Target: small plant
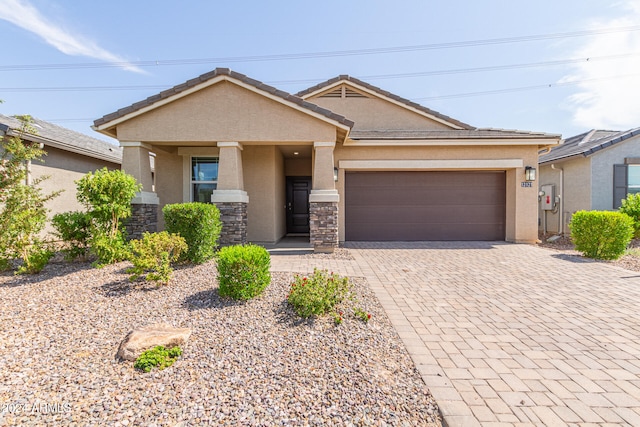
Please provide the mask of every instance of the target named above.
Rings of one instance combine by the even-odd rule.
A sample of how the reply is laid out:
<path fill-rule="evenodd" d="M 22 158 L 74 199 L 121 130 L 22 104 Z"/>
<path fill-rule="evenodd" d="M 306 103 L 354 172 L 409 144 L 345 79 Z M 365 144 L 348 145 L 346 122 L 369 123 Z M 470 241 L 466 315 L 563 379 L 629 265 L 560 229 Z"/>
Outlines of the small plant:
<path fill-rule="evenodd" d="M 341 311 L 334 312 L 334 316 L 333 314 L 334 319 L 334 323 L 335 325 L 339 325 L 343 323 L 343 313 L 342 311 Z"/>
<path fill-rule="evenodd" d="M 331 311 L 346 298 L 351 296 L 349 279 L 333 273 L 329 274 L 327 270 L 314 269 L 313 274 L 308 277 L 304 276 L 296 275 L 292 284 L 290 290 L 287 300 L 293 307 L 297 314 L 305 318 L 315 315 L 322 315 Z"/>
<path fill-rule="evenodd" d="M 172 365 L 182 353 L 182 351 L 179 346 L 177 346 L 167 349 L 162 346 L 157 346 L 153 348 L 145 351 L 135 360 L 134 367 L 145 372 L 150 372 L 155 367 L 157 367 L 161 370 Z"/>
<path fill-rule="evenodd" d="M 218 256 L 217 266 L 219 277 L 219 292 L 220 296 L 228 296 L 235 299 L 246 300 L 253 298 L 261 294 L 271 281 L 271 276 L 269 271 L 270 265 L 270 256 L 266 249 L 260 246 L 250 244 L 248 245 L 237 245 L 225 247 L 220 250 Z"/>
<path fill-rule="evenodd" d="M 598 211 L 578 211 L 573 215 L 569 225 L 571 232 L 571 237 L 575 245 L 576 250 L 582 252 L 585 256 L 590 258 L 610 260 L 619 258 L 625 251 L 634 234 L 633 219 L 626 214 L 620 212 Z"/>
<path fill-rule="evenodd" d="M 357 306 L 354 310 L 354 313 L 355 317 L 366 323 L 371 319 L 371 314 L 365 311 L 361 308 Z"/>
<path fill-rule="evenodd" d="M 90 240 L 90 250 L 92 254 L 96 256 L 97 259 L 93 265 L 99 268 L 109 264 L 111 264 L 129 259 L 130 255 L 130 249 L 129 245 L 125 240 L 123 233 L 119 232 L 113 237 L 93 229 L 93 234 Z"/>
<path fill-rule="evenodd" d="M 178 234 L 184 238 L 189 249 L 182 255 L 181 260 L 199 264 L 206 262 L 214 257 L 221 228 L 220 213 L 217 207 L 211 204 L 195 202 L 191 203 L 185 203 L 165 205 L 162 210 L 165 221 L 165 229 L 170 233 Z"/>
<path fill-rule="evenodd" d="M 64 246 L 61 250 L 68 262 L 77 258 L 84 258 L 88 255 L 89 249 L 89 242 L 91 234 L 91 218 L 87 213 L 78 211 L 55 214 L 52 219 L 52 224 L 55 229 L 55 235 L 64 242 Z"/>
<path fill-rule="evenodd" d="M 619 212 L 626 214 L 633 219 L 634 233 L 634 237 L 640 237 L 640 192 L 635 194 L 628 194 L 626 199 L 622 200 L 621 208 L 619 208 Z"/>
<path fill-rule="evenodd" d="M 37 242 L 25 257 L 21 266 L 17 269 L 16 274 L 35 274 L 40 272 L 48 263 L 55 253 L 48 245 Z"/>
<path fill-rule="evenodd" d="M 181 254 L 187 250 L 187 245 L 185 241 L 181 236 L 164 231 L 157 233 L 144 233 L 142 239 L 130 241 L 131 255 L 130 259 L 134 266 L 129 271 L 132 275 L 129 280 L 135 280 L 142 275 L 147 273 L 144 279 L 161 284 L 168 284 L 173 274 L 171 263 L 176 262 L 179 258 Z"/>

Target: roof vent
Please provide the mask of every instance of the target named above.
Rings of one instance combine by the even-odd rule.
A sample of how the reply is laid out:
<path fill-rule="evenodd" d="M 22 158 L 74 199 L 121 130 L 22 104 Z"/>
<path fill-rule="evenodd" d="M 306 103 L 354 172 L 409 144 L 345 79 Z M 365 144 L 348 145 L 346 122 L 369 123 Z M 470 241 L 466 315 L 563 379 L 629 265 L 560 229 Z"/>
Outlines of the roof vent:
<path fill-rule="evenodd" d="M 367 96 L 359 92 L 347 87 L 344 84 L 336 89 L 325 93 L 320 96 L 320 98 L 368 98 Z"/>

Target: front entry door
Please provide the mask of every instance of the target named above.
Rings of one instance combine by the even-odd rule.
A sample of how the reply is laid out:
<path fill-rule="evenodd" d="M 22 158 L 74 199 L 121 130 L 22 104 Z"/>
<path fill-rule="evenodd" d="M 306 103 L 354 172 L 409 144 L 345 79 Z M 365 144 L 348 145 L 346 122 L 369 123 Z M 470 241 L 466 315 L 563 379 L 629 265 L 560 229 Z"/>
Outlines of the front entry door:
<path fill-rule="evenodd" d="M 286 219 L 287 223 L 287 233 L 309 233 L 309 196 L 311 189 L 311 177 L 286 177 L 287 193 L 286 207 L 287 211 Z"/>

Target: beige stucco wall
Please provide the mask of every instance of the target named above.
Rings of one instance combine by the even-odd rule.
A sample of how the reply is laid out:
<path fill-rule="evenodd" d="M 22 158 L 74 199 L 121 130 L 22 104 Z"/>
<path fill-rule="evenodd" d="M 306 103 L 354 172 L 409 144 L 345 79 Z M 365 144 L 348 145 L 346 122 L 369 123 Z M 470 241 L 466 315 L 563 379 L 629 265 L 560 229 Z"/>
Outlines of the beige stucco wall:
<path fill-rule="evenodd" d="M 63 190 L 61 194 L 47 203 L 46 207 L 51 210 L 48 214 L 50 218 L 57 213 L 79 210 L 84 210 L 83 206 L 77 201 L 75 181 L 81 179 L 86 173 L 106 167 L 111 170 L 120 168 L 119 164 L 105 161 L 73 153 L 48 146 L 44 146 L 47 155 L 43 157 L 44 163 L 34 161 L 31 165 L 32 177 L 36 179 L 47 175 L 51 177 L 39 183 L 45 195 L 55 191 Z M 53 230 L 48 224 L 46 232 Z"/>
<path fill-rule="evenodd" d="M 551 184 L 555 186 L 555 195 L 561 197 L 561 202 L 555 211 L 546 211 L 547 232 L 552 233 L 562 232 L 569 233 L 568 224 L 573 213 L 579 210 L 592 210 L 591 191 L 591 158 L 577 157 L 567 161 L 554 163 L 556 170 L 552 169 L 550 165 L 540 165 L 539 189 L 542 185 Z M 540 230 L 544 230 L 545 213 L 540 207 L 539 211 L 540 219 Z M 561 177 L 563 173 L 564 185 L 561 185 Z M 562 219 L 559 213 L 563 212 Z"/>
<path fill-rule="evenodd" d="M 274 172 L 274 224 L 274 242 L 278 240 L 286 234 L 286 178 L 283 154 L 275 146 L 274 155 L 275 159 Z"/>
<path fill-rule="evenodd" d="M 284 212 L 284 184 L 283 164 L 280 154 L 276 146 L 245 146 L 242 156 L 243 160 L 245 190 L 249 197 L 247 216 L 248 225 L 247 230 L 247 240 L 254 242 L 274 242 L 280 239 L 284 234 L 284 228 L 282 224 Z"/>
<path fill-rule="evenodd" d="M 183 190 L 185 178 L 183 172 L 183 157 L 178 155 L 175 148 L 170 152 L 160 149 L 156 149 L 153 151 L 156 155 L 155 163 L 156 173 L 156 189 L 159 199 L 158 222 L 158 230 L 164 230 L 164 218 L 162 212 L 162 208 L 168 204 L 181 203 L 185 200 L 183 196 Z"/>
<path fill-rule="evenodd" d="M 345 147 L 340 144 L 336 147 L 334 155 L 337 166 L 341 160 L 402 160 L 407 159 L 452 160 L 480 160 L 523 159 L 523 168 L 503 169 L 507 172 L 506 180 L 507 190 L 506 233 L 505 240 L 513 242 L 535 242 L 537 238 L 537 189 L 535 183 L 531 188 L 521 187 L 521 182 L 525 181 L 524 176 L 524 166 L 535 166 L 537 162 L 537 146 L 506 146 L 502 147 L 492 146 L 459 147 L 445 146 L 421 147 Z M 339 211 L 339 238 L 342 242 L 345 236 L 344 203 L 344 175 L 345 171 L 341 168 L 336 186 L 340 194 Z"/>
<path fill-rule="evenodd" d="M 284 159 L 285 176 L 312 176 L 312 159 L 308 158 L 302 158 L 300 159 Z"/>
<path fill-rule="evenodd" d="M 414 130 L 437 129 L 450 129 L 449 127 L 436 121 L 431 120 L 422 115 L 399 106 L 390 103 L 372 95 L 366 95 L 370 98 L 324 98 L 320 95 L 309 99 L 309 101 L 335 112 L 355 121 L 354 130 L 391 129 Z"/>
<path fill-rule="evenodd" d="M 171 142 L 192 141 L 307 141 L 321 140 L 332 141 L 336 139 L 336 130 L 334 126 L 244 88 L 228 82 L 221 82 L 124 122 L 117 126 L 117 135 L 119 141 L 143 141 L 151 143 L 159 141 Z"/>

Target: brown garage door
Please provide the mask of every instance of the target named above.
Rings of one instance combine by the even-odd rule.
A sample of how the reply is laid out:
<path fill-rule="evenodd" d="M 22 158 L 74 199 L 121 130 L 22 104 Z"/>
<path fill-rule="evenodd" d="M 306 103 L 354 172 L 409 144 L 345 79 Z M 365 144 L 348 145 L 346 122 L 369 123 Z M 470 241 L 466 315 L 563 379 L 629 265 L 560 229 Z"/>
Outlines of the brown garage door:
<path fill-rule="evenodd" d="M 352 241 L 383 241 L 450 240 L 505 240 L 505 203 L 506 181 L 504 172 L 484 171 L 469 172 L 347 172 L 345 184 L 345 239 Z"/>

